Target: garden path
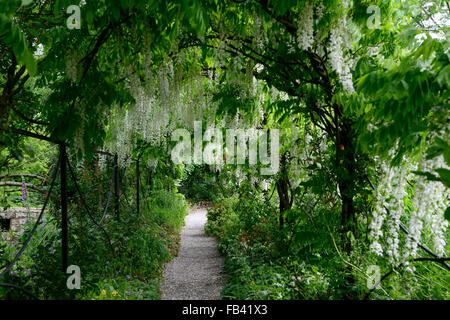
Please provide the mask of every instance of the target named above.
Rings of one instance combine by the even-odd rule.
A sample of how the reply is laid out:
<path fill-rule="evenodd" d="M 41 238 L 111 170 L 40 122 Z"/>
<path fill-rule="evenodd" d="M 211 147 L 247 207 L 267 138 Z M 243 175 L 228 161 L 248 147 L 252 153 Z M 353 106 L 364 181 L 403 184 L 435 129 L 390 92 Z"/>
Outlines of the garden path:
<path fill-rule="evenodd" d="M 214 238 L 206 235 L 204 231 L 204 226 L 207 220 L 206 216 L 207 210 L 204 208 L 190 208 L 190 212 L 185 219 L 186 223 L 181 232 L 181 244 L 178 256 L 166 265 L 164 273 L 164 277 L 165 281 L 162 294 L 162 300 L 217 300 L 221 299 L 221 291 L 224 286 L 224 278 L 222 274 L 224 259 L 219 254 L 217 250 L 217 243 Z"/>

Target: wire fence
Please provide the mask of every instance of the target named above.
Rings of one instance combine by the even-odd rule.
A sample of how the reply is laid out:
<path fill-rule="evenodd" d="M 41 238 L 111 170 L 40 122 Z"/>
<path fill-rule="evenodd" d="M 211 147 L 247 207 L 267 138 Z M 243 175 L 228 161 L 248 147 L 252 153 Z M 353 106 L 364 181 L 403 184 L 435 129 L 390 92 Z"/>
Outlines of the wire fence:
<path fill-rule="evenodd" d="M 91 209 L 90 209 L 82 190 L 74 169 L 69 160 L 67 153 L 67 147 L 65 143 L 51 140 L 50 138 L 19 129 L 9 129 L 14 133 L 54 143 L 59 149 L 59 156 L 56 162 L 56 166 L 53 171 L 50 186 L 39 214 L 21 247 L 10 262 L 5 266 L 1 268 L 0 279 L 0 286 L 17 290 L 34 299 L 39 299 L 32 291 L 12 283 L 1 282 L 21 257 L 30 243 L 38 227 L 42 222 L 43 216 L 48 204 L 54 190 L 59 172 L 60 182 L 60 196 L 59 200 L 61 208 L 61 261 L 62 271 L 65 273 L 69 265 L 69 252 L 68 229 L 69 224 L 67 184 L 69 177 L 73 183 L 83 209 L 89 220 L 94 226 L 91 236 L 95 234 L 99 229 L 102 232 L 113 255 L 115 254 L 110 235 L 102 225 L 110 207 L 111 200 L 113 199 L 114 205 L 114 212 L 116 220 L 120 222 L 120 203 L 121 199 L 125 199 L 130 206 L 130 201 L 126 194 L 126 187 L 121 193 L 120 186 L 120 173 L 118 155 L 107 151 L 93 150 L 94 153 L 106 155 L 113 158 L 113 182 L 110 187 L 100 220 L 96 221 Z M 141 177 L 140 172 L 139 159 L 133 159 L 136 163 L 136 192 L 135 196 L 136 206 L 136 216 L 140 216 L 140 207 Z M 148 186 L 144 197 L 147 199 L 149 187 Z M 23 167 L 18 164 L 17 168 Z"/>

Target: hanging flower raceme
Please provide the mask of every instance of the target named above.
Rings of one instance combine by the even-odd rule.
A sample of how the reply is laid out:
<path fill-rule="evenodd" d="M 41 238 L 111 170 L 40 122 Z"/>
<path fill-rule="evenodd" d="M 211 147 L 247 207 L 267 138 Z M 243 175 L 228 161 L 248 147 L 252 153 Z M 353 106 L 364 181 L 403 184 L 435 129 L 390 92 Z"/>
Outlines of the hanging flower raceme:
<path fill-rule="evenodd" d="M 370 247 L 371 251 L 380 256 L 386 254 L 391 264 L 417 256 L 418 242 L 425 243 L 431 247 L 438 255 L 443 255 L 446 242 L 446 231 L 448 227 L 448 222 L 444 217 L 444 213 L 450 202 L 445 196 L 445 186 L 437 181 L 429 181 L 423 176 L 417 176 L 411 172 L 419 169 L 425 171 L 444 166 L 442 157 L 438 157 L 432 160 L 424 160 L 417 164 L 413 164 L 406 162 L 399 167 L 388 167 L 385 163 L 383 166 L 384 176 L 379 183 L 376 192 L 376 199 L 370 227 L 370 236 L 372 240 Z M 410 236 L 401 238 L 400 224 L 406 225 Z"/>
<path fill-rule="evenodd" d="M 297 40 L 299 48 L 306 51 L 311 49 L 314 43 L 314 20 L 313 15 L 314 13 L 312 4 L 307 3 L 302 10 L 298 20 L 297 36 Z"/>
<path fill-rule="evenodd" d="M 254 35 L 253 42 L 256 48 L 260 50 L 264 49 L 265 45 L 267 45 L 268 41 L 268 39 L 263 27 L 262 24 L 261 17 L 260 19 L 259 15 L 255 14 L 254 17 L 255 24 L 254 27 Z"/>
<path fill-rule="evenodd" d="M 352 63 L 350 58 L 344 58 L 344 29 L 343 24 L 345 24 L 344 20 L 339 23 L 337 27 L 332 29 L 330 37 L 329 52 L 330 50 L 329 56 L 332 69 L 336 72 L 344 90 L 350 94 L 355 92 L 353 84 L 353 80 L 350 66 Z"/>
<path fill-rule="evenodd" d="M 138 140 L 142 140 L 155 147 L 166 147 L 171 132 L 178 127 L 189 129 L 193 127 L 194 121 L 203 120 L 206 113 L 214 124 L 216 104 L 211 103 L 210 93 L 205 92 L 205 84 L 211 82 L 202 77 L 198 68 L 186 69 L 186 65 L 191 63 L 190 61 L 200 58 L 198 50 L 193 49 L 189 52 L 179 53 L 170 58 L 166 56 L 159 64 L 157 69 L 150 66 L 152 55 L 151 51 L 145 52 L 143 60 L 145 77 L 141 78 L 135 66 L 130 65 L 121 68 L 122 72 L 121 77 L 125 79 L 125 87 L 134 99 L 134 103 L 124 106 L 115 106 L 111 112 L 108 131 L 109 135 L 105 147 L 110 151 L 118 154 L 120 166 L 126 167 L 130 164 L 132 152 Z M 190 78 L 189 82 L 182 82 L 185 78 Z"/>

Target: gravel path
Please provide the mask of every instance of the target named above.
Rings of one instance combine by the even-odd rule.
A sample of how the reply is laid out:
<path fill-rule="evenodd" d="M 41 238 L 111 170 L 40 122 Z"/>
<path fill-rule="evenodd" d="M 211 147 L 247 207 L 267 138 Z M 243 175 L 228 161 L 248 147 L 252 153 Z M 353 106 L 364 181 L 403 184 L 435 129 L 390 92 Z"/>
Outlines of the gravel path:
<path fill-rule="evenodd" d="M 221 274 L 224 260 L 217 251 L 217 244 L 215 239 L 206 235 L 203 229 L 207 220 L 206 216 L 207 210 L 203 208 L 191 208 L 189 213 L 185 218 L 186 223 L 181 232 L 181 246 L 178 256 L 166 265 L 164 273 L 165 282 L 162 294 L 162 300 L 221 300 L 221 291 L 224 286 L 224 278 Z"/>

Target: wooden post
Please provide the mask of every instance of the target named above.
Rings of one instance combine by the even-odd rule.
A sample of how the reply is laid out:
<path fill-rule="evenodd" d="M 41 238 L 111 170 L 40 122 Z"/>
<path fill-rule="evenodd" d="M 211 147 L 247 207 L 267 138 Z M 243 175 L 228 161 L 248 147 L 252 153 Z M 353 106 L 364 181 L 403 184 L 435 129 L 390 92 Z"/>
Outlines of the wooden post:
<path fill-rule="evenodd" d="M 61 235 L 62 243 L 62 264 L 63 272 L 66 272 L 68 265 L 68 227 L 67 204 L 67 160 L 66 147 L 64 143 L 60 143 L 59 147 L 60 149 L 60 161 L 61 169 L 60 174 L 61 196 L 61 217 L 62 231 Z"/>
<path fill-rule="evenodd" d="M 114 192 L 115 198 L 114 196 L 115 202 L 115 211 L 116 219 L 119 220 L 120 220 L 119 206 L 119 189 L 118 180 L 119 182 L 118 173 L 118 156 L 116 153 L 114 156 Z"/>

